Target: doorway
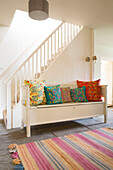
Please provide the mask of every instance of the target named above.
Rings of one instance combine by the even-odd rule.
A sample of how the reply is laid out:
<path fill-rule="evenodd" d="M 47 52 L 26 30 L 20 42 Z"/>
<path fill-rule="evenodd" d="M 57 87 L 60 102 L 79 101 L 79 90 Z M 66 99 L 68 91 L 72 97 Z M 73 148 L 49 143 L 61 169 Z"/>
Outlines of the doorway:
<path fill-rule="evenodd" d="M 113 104 L 113 99 L 112 101 L 113 97 L 113 62 L 112 61 L 102 60 L 101 61 L 101 84 L 104 85 L 108 85 L 107 92 L 107 100 L 108 106 L 112 106 Z"/>

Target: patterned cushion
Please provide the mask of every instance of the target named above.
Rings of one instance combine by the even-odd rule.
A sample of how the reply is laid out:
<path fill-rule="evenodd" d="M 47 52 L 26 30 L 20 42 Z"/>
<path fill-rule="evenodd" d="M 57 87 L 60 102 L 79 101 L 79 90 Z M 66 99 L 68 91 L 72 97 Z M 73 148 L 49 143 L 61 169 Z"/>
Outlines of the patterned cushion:
<path fill-rule="evenodd" d="M 28 85 L 30 89 L 30 105 L 35 106 L 33 105 L 46 104 L 46 97 L 44 91 L 44 87 L 46 84 L 45 80 L 36 82 L 33 82 L 31 81 L 26 80 L 24 81 L 25 85 Z"/>
<path fill-rule="evenodd" d="M 68 102 L 72 102 L 70 94 L 70 87 L 64 87 L 66 88 L 61 88 L 61 92 L 62 102 L 64 103 Z"/>
<path fill-rule="evenodd" d="M 77 79 L 77 84 L 79 88 L 85 86 L 86 88 L 86 96 L 89 102 L 90 101 L 101 101 L 100 88 L 99 84 L 100 82 L 100 78 L 99 80 L 86 82 L 82 81 L 78 81 Z"/>
<path fill-rule="evenodd" d="M 83 87 L 74 89 L 71 89 L 70 92 L 72 100 L 72 101 L 77 102 L 87 102 L 88 101 L 86 97 L 86 91 L 85 93 L 86 89 L 84 85 Z"/>
<path fill-rule="evenodd" d="M 61 93 L 60 89 L 60 85 L 56 85 L 58 86 L 47 87 L 45 86 L 44 88 L 46 96 L 47 104 L 58 104 L 62 103 Z"/>

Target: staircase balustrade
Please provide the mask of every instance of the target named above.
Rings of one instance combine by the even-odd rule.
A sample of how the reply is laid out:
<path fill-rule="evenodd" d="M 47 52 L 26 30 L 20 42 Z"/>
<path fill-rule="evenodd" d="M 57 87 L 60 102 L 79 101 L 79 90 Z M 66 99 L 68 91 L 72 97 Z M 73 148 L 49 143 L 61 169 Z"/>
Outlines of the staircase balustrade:
<path fill-rule="evenodd" d="M 19 101 L 19 96 L 18 98 L 20 91 L 20 87 L 24 84 L 24 80 L 30 80 L 34 81 L 35 80 L 37 81 L 42 74 L 49 68 L 53 61 L 57 60 L 56 59 L 69 44 L 76 36 L 80 31 L 83 27 L 82 26 L 78 26 L 68 23 L 61 23 L 49 37 L 32 53 L 23 63 L 16 71 L 16 72 L 11 75 L 6 81 L 7 89 L 7 129 L 9 129 L 11 128 L 12 114 L 12 106 L 11 108 L 12 103 L 15 103 L 15 106 Z"/>

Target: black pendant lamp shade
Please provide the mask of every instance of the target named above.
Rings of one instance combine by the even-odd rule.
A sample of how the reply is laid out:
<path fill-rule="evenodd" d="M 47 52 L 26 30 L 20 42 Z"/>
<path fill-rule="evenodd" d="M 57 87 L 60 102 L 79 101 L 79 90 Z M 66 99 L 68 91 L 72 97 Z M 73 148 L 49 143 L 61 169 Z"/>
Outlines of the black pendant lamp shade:
<path fill-rule="evenodd" d="M 29 0 L 29 17 L 35 20 L 44 20 L 48 18 L 49 5 L 47 1 L 45 0 Z"/>

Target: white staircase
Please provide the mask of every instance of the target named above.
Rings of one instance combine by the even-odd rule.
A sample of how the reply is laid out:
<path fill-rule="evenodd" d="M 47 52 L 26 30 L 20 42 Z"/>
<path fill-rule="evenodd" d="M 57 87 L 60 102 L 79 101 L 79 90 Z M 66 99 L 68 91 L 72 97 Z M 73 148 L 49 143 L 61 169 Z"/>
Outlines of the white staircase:
<path fill-rule="evenodd" d="M 26 59 L 23 63 L 5 82 L 7 86 L 7 109 L 3 111 L 3 115 L 5 124 L 8 130 L 15 127 L 14 122 L 14 114 L 16 114 L 18 113 L 15 113 L 15 109 L 19 103 L 20 99 L 20 88 L 24 83 L 24 81 L 25 79 L 30 80 L 38 80 L 51 65 L 60 55 L 63 51 L 77 35 L 81 30 L 83 28 L 82 26 L 78 26 L 68 23 L 61 23 L 43 43 Z M 16 116 L 18 120 L 18 115 L 16 115 Z"/>

